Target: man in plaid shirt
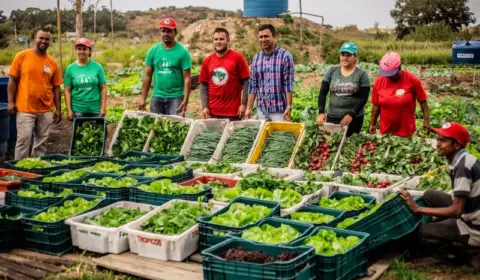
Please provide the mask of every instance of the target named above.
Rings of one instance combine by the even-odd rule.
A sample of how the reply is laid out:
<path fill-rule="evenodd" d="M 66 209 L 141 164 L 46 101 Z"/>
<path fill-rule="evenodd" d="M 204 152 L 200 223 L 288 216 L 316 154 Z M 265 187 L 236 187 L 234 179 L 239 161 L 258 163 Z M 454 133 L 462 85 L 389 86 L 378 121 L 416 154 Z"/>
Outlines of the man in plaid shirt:
<path fill-rule="evenodd" d="M 251 118 L 253 105 L 258 94 L 257 104 L 259 119 L 278 122 L 285 121 L 291 121 L 292 101 L 292 95 L 294 79 L 294 65 L 293 58 L 290 52 L 277 46 L 275 42 L 275 36 L 276 34 L 274 26 L 267 24 L 259 27 L 259 39 L 262 49 L 252 60 L 248 92 L 249 91 L 247 108 L 245 113 L 247 118 Z"/>

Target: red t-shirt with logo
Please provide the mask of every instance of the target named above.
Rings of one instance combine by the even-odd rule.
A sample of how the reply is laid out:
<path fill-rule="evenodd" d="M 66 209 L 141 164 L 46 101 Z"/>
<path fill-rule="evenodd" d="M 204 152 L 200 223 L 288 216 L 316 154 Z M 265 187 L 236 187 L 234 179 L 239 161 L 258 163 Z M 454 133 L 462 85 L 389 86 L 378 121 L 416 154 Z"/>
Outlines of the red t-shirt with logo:
<path fill-rule="evenodd" d="M 221 116 L 231 117 L 237 115 L 241 102 L 243 86 L 242 81 L 250 77 L 250 70 L 247 62 L 243 55 L 230 49 L 227 54 L 221 57 L 217 57 L 216 53 L 212 54 L 203 61 L 200 73 L 200 83 L 208 83 L 208 106 L 211 114 Z"/>
<path fill-rule="evenodd" d="M 385 77 L 380 76 L 375 80 L 372 93 L 372 104 L 380 107 L 380 130 L 381 134 L 385 134 L 390 133 L 396 136 L 405 137 L 409 137 L 416 132 L 415 119 L 416 121 L 416 101 L 422 102 L 427 99 L 427 95 L 419 79 L 415 75 L 403 70 L 400 78 L 396 83 Z"/>

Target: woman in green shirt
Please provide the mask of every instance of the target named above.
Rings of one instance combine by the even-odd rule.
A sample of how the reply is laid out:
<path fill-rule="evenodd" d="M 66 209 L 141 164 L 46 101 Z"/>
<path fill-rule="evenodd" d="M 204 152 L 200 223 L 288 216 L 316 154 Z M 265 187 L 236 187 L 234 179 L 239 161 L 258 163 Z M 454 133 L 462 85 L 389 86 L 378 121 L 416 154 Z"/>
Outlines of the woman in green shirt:
<path fill-rule="evenodd" d="M 340 64 L 329 68 L 322 81 L 318 102 L 318 106 L 319 114 L 317 118 L 317 123 L 322 124 L 326 121 L 330 123 L 339 124 L 343 126 L 348 126 L 347 136 L 361 132 L 364 116 L 364 106 L 368 100 L 370 89 L 370 80 L 367 72 L 356 66 L 357 54 L 357 46 L 353 43 L 344 43 L 339 51 L 340 55 Z M 327 95 L 330 91 L 330 95 L 327 114 L 325 111 Z"/>
<path fill-rule="evenodd" d="M 75 46 L 77 54 L 77 60 L 68 66 L 65 73 L 64 82 L 65 101 L 67 109 L 68 117 L 71 121 L 76 117 L 94 117 L 98 116 L 102 117 L 106 115 L 106 106 L 107 92 L 106 77 L 102 66 L 98 63 L 90 59 L 92 50 L 90 41 L 84 37 L 76 41 Z"/>

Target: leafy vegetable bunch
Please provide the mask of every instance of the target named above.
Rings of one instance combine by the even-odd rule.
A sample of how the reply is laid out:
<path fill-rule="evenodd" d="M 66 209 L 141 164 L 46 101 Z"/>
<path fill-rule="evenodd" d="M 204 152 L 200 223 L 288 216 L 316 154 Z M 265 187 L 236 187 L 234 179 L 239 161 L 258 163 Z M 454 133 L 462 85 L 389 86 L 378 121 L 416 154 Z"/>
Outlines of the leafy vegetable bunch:
<path fill-rule="evenodd" d="M 12 182 L 21 180 L 22 177 L 20 175 L 13 173 L 15 174 L 7 175 L 0 177 L 0 181 L 7 182 Z"/>
<path fill-rule="evenodd" d="M 304 240 L 304 245 L 310 246 L 314 247 L 317 255 L 324 255 L 328 256 L 345 253 L 359 243 L 360 239 L 356 236 L 338 237 L 334 231 L 330 230 L 320 230 L 316 235 L 309 237 Z"/>
<path fill-rule="evenodd" d="M 128 177 L 123 177 L 119 179 L 118 178 L 110 177 L 104 177 L 100 179 L 96 178 L 90 178 L 86 181 L 83 181 L 82 184 L 86 184 L 91 185 L 98 187 L 115 188 L 127 188 L 132 186 L 138 183 L 138 180 Z"/>
<path fill-rule="evenodd" d="M 189 126 L 183 123 L 169 120 L 165 119 L 161 119 L 153 125 L 154 135 L 151 140 L 149 146 L 149 152 L 167 155 L 175 155 L 180 153 L 182 147 L 189 130 Z"/>
<path fill-rule="evenodd" d="M 260 159 L 259 158 L 258 163 L 264 166 L 269 167 L 278 167 L 282 168 L 287 166 L 294 150 L 297 141 L 297 137 L 290 132 L 272 132 L 265 141 Z"/>
<path fill-rule="evenodd" d="M 277 189 L 273 191 L 273 192 L 263 188 L 250 188 L 246 190 L 236 187 L 237 188 L 226 189 L 218 191 L 214 194 L 214 199 L 218 201 L 225 202 L 229 202 L 235 198 L 240 196 L 254 198 L 264 200 L 276 201 L 280 203 L 283 209 L 291 207 L 301 202 L 303 196 L 294 190 L 290 189 L 283 190 Z"/>
<path fill-rule="evenodd" d="M 294 220 L 311 224 L 327 224 L 334 220 L 335 218 L 334 216 L 326 214 L 321 213 L 309 212 L 295 212 L 291 214 L 290 215 L 291 219 Z"/>
<path fill-rule="evenodd" d="M 82 222 L 86 224 L 104 227 L 111 228 L 116 228 L 126 224 L 139 218 L 146 214 L 147 212 L 142 210 L 138 208 L 134 209 L 120 208 L 113 207 L 107 211 L 93 217 L 88 217 Z"/>
<path fill-rule="evenodd" d="M 226 212 L 212 217 L 211 222 L 216 224 L 233 227 L 242 227 L 256 222 L 271 213 L 272 209 L 262 205 L 254 205 L 252 206 L 241 203 L 233 203 Z"/>
<path fill-rule="evenodd" d="M 193 142 L 190 152 L 188 156 L 188 160 L 193 161 L 207 162 L 212 157 L 221 138 L 222 134 L 215 131 L 211 131 L 207 130 L 196 137 Z"/>
<path fill-rule="evenodd" d="M 281 224 L 278 228 L 268 224 L 264 224 L 261 226 L 256 226 L 249 229 L 242 231 L 241 237 L 245 239 L 261 243 L 272 244 L 287 243 L 295 239 L 300 236 L 300 232 L 292 226 L 285 224 Z"/>
<path fill-rule="evenodd" d="M 52 192 L 40 192 L 29 190 L 21 190 L 17 192 L 17 195 L 21 197 L 25 197 L 29 198 L 40 199 L 51 197 L 64 197 L 68 195 L 73 193 L 73 189 L 63 189 L 62 193 L 56 194 Z"/>
<path fill-rule="evenodd" d="M 87 168 L 86 170 L 97 173 L 114 173 L 119 171 L 126 166 L 115 163 L 107 161 L 103 161 L 97 163 L 92 167 Z"/>
<path fill-rule="evenodd" d="M 351 211 L 358 210 L 366 206 L 367 205 L 363 199 L 359 196 L 352 195 L 338 200 L 334 198 L 332 198 L 322 197 L 319 203 L 319 207 L 329 208 L 347 211 Z"/>
<path fill-rule="evenodd" d="M 89 121 L 85 121 L 80 125 L 78 126 L 73 137 L 74 141 L 71 154 L 74 156 L 88 156 L 92 157 L 96 156 L 100 156 L 102 152 L 105 135 L 103 124 Z"/>
<path fill-rule="evenodd" d="M 43 177 L 42 182 L 48 183 L 51 182 L 66 182 L 78 179 L 84 176 L 89 172 L 85 170 L 76 170 L 72 171 L 66 172 L 56 176 Z"/>
<path fill-rule="evenodd" d="M 63 203 L 63 206 L 57 207 L 59 206 L 53 206 L 38 214 L 33 216 L 32 219 L 43 222 L 51 223 L 63 220 L 70 217 L 77 215 L 86 211 L 96 206 L 100 201 L 99 199 L 92 200 L 90 201 L 80 197 L 78 197 L 73 200 L 68 200 Z"/>
<path fill-rule="evenodd" d="M 248 156 L 252 148 L 259 131 L 259 128 L 253 127 L 243 127 L 235 130 L 233 135 L 228 139 L 225 145 L 222 155 L 222 161 L 230 163 L 241 163 L 246 162 Z"/>
<path fill-rule="evenodd" d="M 371 176 L 369 173 L 365 172 L 361 172 L 353 175 L 351 174 L 343 174 L 343 176 L 339 177 L 338 181 L 343 184 L 347 185 L 356 186 L 362 186 L 370 188 L 375 188 L 380 189 L 385 188 L 391 186 L 394 182 L 395 184 L 396 180 L 389 180 L 381 181 L 376 177 Z"/>
<path fill-rule="evenodd" d="M 50 161 L 51 163 L 64 165 L 80 163 L 87 161 L 85 160 L 79 159 L 75 159 L 69 158 L 71 159 L 56 160 L 52 160 Z"/>
<path fill-rule="evenodd" d="M 15 167 L 26 169 L 36 169 L 53 167 L 58 165 L 52 163 L 48 161 L 40 159 L 41 158 L 26 158 L 20 160 L 16 162 Z"/>
<path fill-rule="evenodd" d="M 122 125 L 115 143 L 112 148 L 113 154 L 118 155 L 130 151 L 142 151 L 147 140 L 150 132 L 155 121 L 154 117 L 146 116 L 142 118 L 137 118 L 125 117 L 123 121 Z"/>
<path fill-rule="evenodd" d="M 185 194 L 196 194 L 201 192 L 205 190 L 205 186 L 181 186 L 175 183 L 171 183 L 173 181 L 166 179 L 162 180 L 153 182 L 148 185 L 147 184 L 143 184 L 137 187 L 140 189 L 147 192 L 161 194 L 172 194 L 176 195 Z"/>
<path fill-rule="evenodd" d="M 227 174 L 236 173 L 242 171 L 242 167 L 236 167 L 228 163 L 222 162 L 217 162 L 219 163 L 209 164 L 200 164 L 199 168 L 202 172 L 209 173 Z"/>
<path fill-rule="evenodd" d="M 152 170 L 148 170 L 144 172 L 143 176 L 148 177 L 172 177 L 186 173 L 187 171 L 186 167 L 181 165 L 177 165 L 172 168 L 172 166 L 167 166 Z"/>

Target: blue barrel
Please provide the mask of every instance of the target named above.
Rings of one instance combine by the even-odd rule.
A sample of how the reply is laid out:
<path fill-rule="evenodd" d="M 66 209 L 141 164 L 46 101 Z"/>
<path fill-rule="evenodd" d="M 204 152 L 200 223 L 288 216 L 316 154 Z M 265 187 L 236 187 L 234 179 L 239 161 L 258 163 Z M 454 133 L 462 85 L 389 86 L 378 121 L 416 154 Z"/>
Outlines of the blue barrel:
<path fill-rule="evenodd" d="M 2 166 L 7 152 L 7 141 L 9 137 L 9 115 L 7 110 L 8 104 L 6 103 L 0 103 L 0 166 Z"/>
<path fill-rule="evenodd" d="M 288 0 L 244 0 L 244 14 L 243 12 L 244 17 L 278 17 L 282 13 L 286 13 L 288 10 Z"/>
<path fill-rule="evenodd" d="M 455 41 L 452 48 L 452 64 L 461 64 L 480 65 L 480 41 Z"/>
<path fill-rule="evenodd" d="M 9 125 L 9 134 L 7 144 L 8 142 L 8 149 L 14 149 L 16 145 L 16 138 L 17 134 L 16 127 L 16 120 L 15 115 L 11 115 L 9 119 L 10 124 Z M 0 77 L 0 103 L 8 103 L 8 95 L 7 91 L 8 81 L 9 77 Z M 1 131 L 3 132 L 5 130 L 0 130 Z"/>

